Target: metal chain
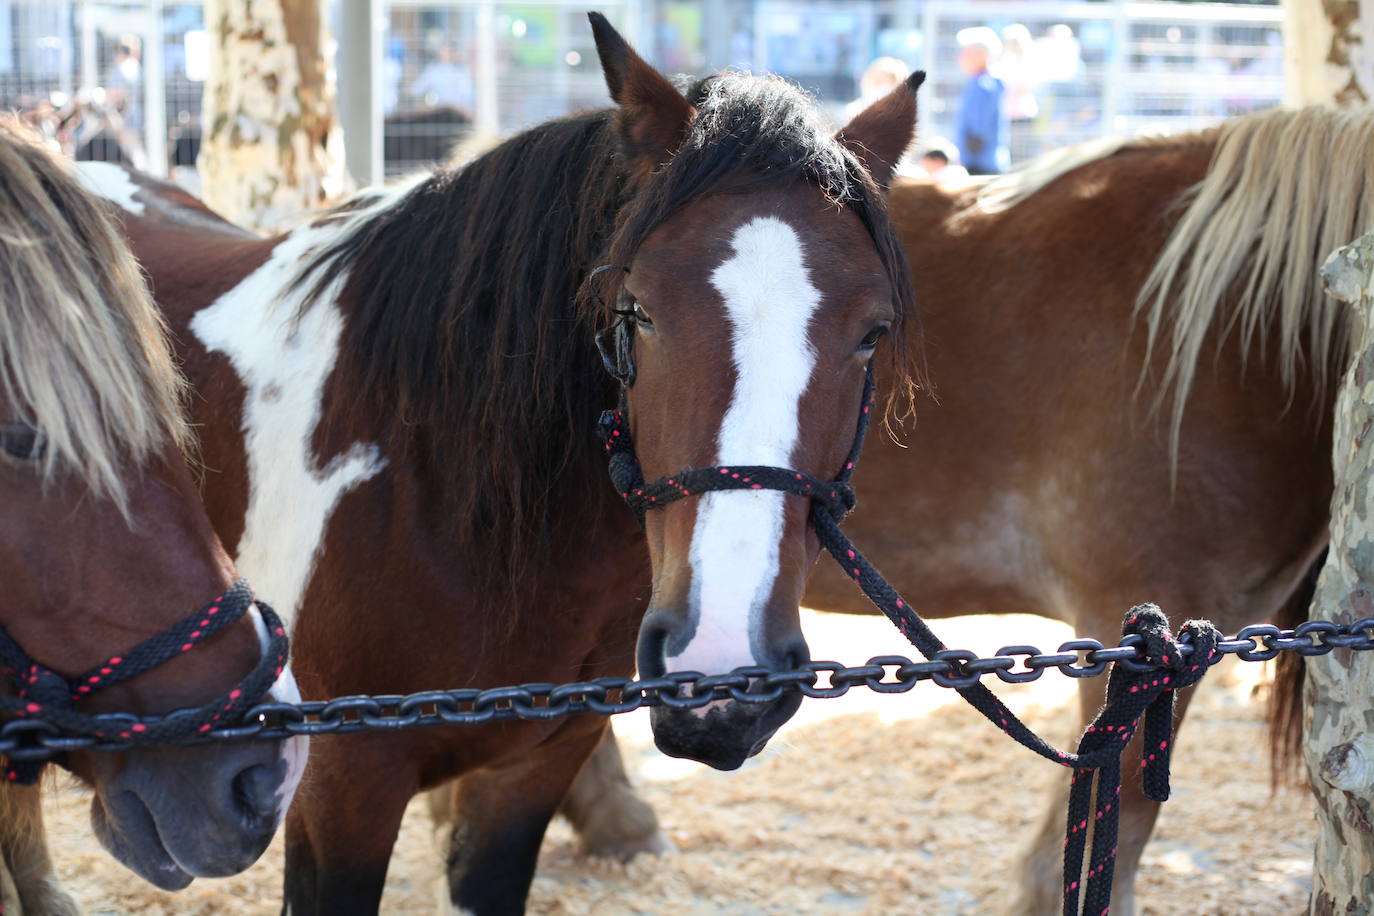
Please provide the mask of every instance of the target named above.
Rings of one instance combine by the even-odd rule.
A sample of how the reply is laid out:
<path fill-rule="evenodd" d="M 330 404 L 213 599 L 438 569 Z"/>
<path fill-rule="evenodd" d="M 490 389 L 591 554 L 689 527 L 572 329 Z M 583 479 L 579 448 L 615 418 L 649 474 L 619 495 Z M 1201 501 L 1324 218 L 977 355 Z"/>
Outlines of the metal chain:
<path fill-rule="evenodd" d="M 787 671 L 748 666 L 720 676 L 688 672 L 641 680 L 613 677 L 556 685 L 543 683 L 485 689 L 432 690 L 408 695 L 353 696 L 295 704 L 274 702 L 257 704 L 246 713 L 242 724 L 218 728 L 184 744 L 389 731 L 448 725 L 477 725 L 514 719 L 545 721 L 580 714 L 615 715 L 654 705 L 690 709 L 724 698 L 751 703 L 770 702 L 792 692 L 819 699 L 843 696 L 853 687 L 865 687 L 880 693 L 904 693 L 926 680 L 947 688 L 967 688 L 990 673 L 1006 683 L 1030 683 L 1052 668 L 1074 678 L 1099 676 L 1115 661 L 1133 672 L 1153 669 L 1137 661 L 1140 638 L 1132 635 L 1113 648 L 1092 639 L 1072 639 L 1061 644 L 1055 653 L 1043 653 L 1034 645 L 1010 645 L 983 659 L 968 650 L 947 650 L 922 663 L 900 655 L 876 656 L 863 665 L 851 667 L 818 660 Z M 1263 624 L 1249 626 L 1217 645 L 1218 651 L 1248 661 L 1267 661 L 1288 650 L 1303 656 L 1324 655 L 1338 648 L 1360 651 L 1374 649 L 1373 616 L 1345 626 L 1331 621 L 1307 621 L 1290 630 Z M 146 743 L 65 735 L 53 724 L 34 717 L 6 722 L 0 729 L 0 754 L 14 761 L 44 760 L 65 752 L 82 750 L 121 751 Z M 108 721 L 110 734 L 128 733 L 134 723 L 150 724 L 183 715 L 179 712 L 151 719 L 119 713 L 92 717 Z M 1190 656 L 1193 647 L 1182 643 L 1179 651 Z"/>

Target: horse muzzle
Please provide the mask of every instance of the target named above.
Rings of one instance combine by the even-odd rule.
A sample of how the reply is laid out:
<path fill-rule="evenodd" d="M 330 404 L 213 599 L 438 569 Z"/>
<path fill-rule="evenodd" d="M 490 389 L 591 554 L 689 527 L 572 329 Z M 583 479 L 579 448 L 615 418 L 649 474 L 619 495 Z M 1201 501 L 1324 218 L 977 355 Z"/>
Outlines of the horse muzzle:
<path fill-rule="evenodd" d="M 302 738 L 279 742 L 257 742 L 184 748 L 158 748 L 130 752 L 123 768 L 109 779 L 97 779 L 91 819 L 96 836 L 111 855 L 141 877 L 163 890 L 181 890 L 197 877 L 225 877 L 239 873 L 254 863 L 268 846 L 285 809 L 298 768 L 294 755 L 302 749 Z"/>
<path fill-rule="evenodd" d="M 669 756 L 692 759 L 721 770 L 734 770 L 762 750 L 780 726 L 795 713 L 801 702 L 800 694 L 786 694 L 773 700 L 748 701 L 731 698 L 714 699 L 703 705 L 690 707 L 658 706 L 651 709 L 651 724 L 658 749 Z M 645 679 L 663 675 L 669 666 L 677 670 L 704 670 L 708 674 L 718 674 L 744 667 L 787 668 L 803 663 L 811 656 L 803 636 L 795 627 L 786 627 L 773 639 L 761 643 L 756 651 L 747 645 L 722 645 L 701 647 L 700 637 L 687 648 L 680 615 L 667 608 L 650 608 L 641 625 L 637 668 Z M 761 692 L 763 682 L 753 679 L 748 692 Z M 680 696 L 690 695 L 691 687 L 684 684 Z"/>
<path fill-rule="evenodd" d="M 759 753 L 780 727 L 796 712 L 801 700 L 801 694 L 788 694 L 775 700 L 755 703 L 736 700 L 717 700 L 700 709 L 683 709 L 661 706 L 651 709 L 651 723 L 656 746 L 667 756 L 691 759 L 725 771 L 738 769 L 749 758 Z"/>

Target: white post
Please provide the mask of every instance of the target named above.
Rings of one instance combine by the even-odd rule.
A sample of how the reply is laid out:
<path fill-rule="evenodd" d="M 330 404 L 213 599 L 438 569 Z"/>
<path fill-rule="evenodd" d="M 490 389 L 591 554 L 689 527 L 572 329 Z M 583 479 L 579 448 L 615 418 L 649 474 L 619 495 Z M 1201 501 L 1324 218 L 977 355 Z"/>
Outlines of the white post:
<path fill-rule="evenodd" d="M 142 58 L 143 75 L 144 145 L 146 152 L 145 170 L 159 177 L 167 177 L 168 170 L 164 51 L 163 0 L 148 0 L 147 11 L 148 23 Z"/>
<path fill-rule="evenodd" d="M 1115 0 L 1111 9 L 1112 52 L 1107 62 L 1102 101 L 1102 116 L 1103 132 L 1109 136 L 1118 133 L 1118 120 L 1122 107 L 1121 97 L 1127 71 L 1127 59 L 1130 52 L 1130 22 L 1124 0 Z"/>
<path fill-rule="evenodd" d="M 88 93 L 101 84 L 98 69 L 95 14 L 89 2 L 83 2 L 80 7 L 81 47 L 81 67 L 79 92 Z"/>
<path fill-rule="evenodd" d="M 476 56 L 475 79 L 477 96 L 476 100 L 475 127 L 478 136 L 497 137 L 501 133 L 497 87 L 497 48 L 495 4 L 491 2 L 482 2 L 477 5 L 475 18 Z"/>
<path fill-rule="evenodd" d="M 59 83 L 60 90 L 66 98 L 70 99 L 74 91 L 73 78 L 73 64 L 75 57 L 74 51 L 70 39 L 72 33 L 74 9 L 70 4 L 63 4 L 60 9 L 59 34 L 62 38 L 61 49 Z"/>
<path fill-rule="evenodd" d="M 340 124 L 343 130 L 346 167 L 354 182 L 361 187 L 380 184 L 384 178 L 382 56 L 383 48 L 382 37 L 387 25 L 387 12 L 383 0 L 340 0 L 338 46 L 336 58 Z"/>
<path fill-rule="evenodd" d="M 928 140 L 934 137 L 937 132 L 934 126 L 937 119 L 937 113 L 932 109 L 931 100 L 934 94 L 934 86 L 937 76 L 938 44 L 937 40 L 940 18 L 940 11 L 935 2 L 927 2 L 924 7 L 921 14 L 922 43 L 921 68 L 925 70 L 930 81 L 917 105 L 918 116 L 917 133 L 918 137 Z"/>

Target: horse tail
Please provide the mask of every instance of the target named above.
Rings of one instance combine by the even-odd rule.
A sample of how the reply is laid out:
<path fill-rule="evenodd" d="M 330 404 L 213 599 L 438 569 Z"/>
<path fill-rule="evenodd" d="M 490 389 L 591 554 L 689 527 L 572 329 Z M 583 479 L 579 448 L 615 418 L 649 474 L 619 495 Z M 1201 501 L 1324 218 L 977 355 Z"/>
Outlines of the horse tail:
<path fill-rule="evenodd" d="M 1270 737 L 1271 786 L 1276 790 L 1300 780 L 1303 763 L 1303 695 L 1306 669 L 1305 658 L 1294 652 L 1282 652 L 1276 657 L 1274 675 L 1270 685 L 1266 721 Z M 1297 587 L 1275 616 L 1274 623 L 1280 627 L 1290 629 L 1307 620 L 1320 573 L 1326 560 L 1328 550 L 1323 548 Z"/>

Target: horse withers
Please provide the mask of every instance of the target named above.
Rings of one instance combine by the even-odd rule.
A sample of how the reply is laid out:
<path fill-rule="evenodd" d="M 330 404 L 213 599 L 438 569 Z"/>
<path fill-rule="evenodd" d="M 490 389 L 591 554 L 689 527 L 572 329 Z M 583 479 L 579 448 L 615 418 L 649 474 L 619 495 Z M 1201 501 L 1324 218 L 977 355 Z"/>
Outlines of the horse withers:
<path fill-rule="evenodd" d="M 82 188 L 69 167 L 10 122 L 0 122 L 0 458 L 0 578 L 4 583 L 0 628 L 35 662 L 67 680 L 85 673 L 93 684 L 122 661 L 120 654 L 186 618 L 228 589 L 238 576 L 211 529 L 184 455 L 192 440 L 181 409 L 183 386 L 164 338 L 164 328 L 133 259 L 100 200 Z M 182 888 L 195 877 L 233 875 L 250 865 L 264 851 L 289 803 L 305 760 L 303 740 L 204 747 L 68 753 L 59 762 L 93 787 L 92 824 L 102 844 L 127 867 L 161 888 Z M 180 657 L 88 696 L 66 684 L 82 713 L 121 712 L 152 715 L 208 703 L 229 691 L 261 661 L 268 635 L 257 608 Z M 7 914 L 69 912 L 71 903 L 55 884 L 44 845 L 37 787 L 17 787 L 18 768 L 12 761 L 0 773 L 0 854 L 10 879 L 0 883 L 0 905 Z M 25 714 L 42 715 L 36 684 L 19 681 L 32 673 L 0 670 L 0 694 L 30 700 Z M 275 695 L 288 700 L 298 696 L 288 671 L 277 683 Z"/>
<path fill-rule="evenodd" d="M 867 364 L 877 355 L 902 363 L 901 331 L 912 316 L 906 262 L 886 217 L 883 186 L 914 131 L 916 80 L 869 109 L 836 136 L 822 129 L 805 95 L 778 79 L 726 72 L 682 92 L 640 59 L 601 16 L 591 18 L 614 107 L 536 126 L 469 163 L 359 198 L 281 238 L 260 240 L 236 230 L 170 187 L 122 173 L 107 190 L 184 348 L 207 464 L 204 491 L 211 518 L 239 564 L 290 618 L 301 686 L 312 697 L 630 674 L 637 656 L 647 673 L 687 664 L 710 670 L 806 661 L 796 605 L 818 545 L 806 529 L 806 500 L 771 492 L 719 492 L 650 514 L 645 535 L 608 480 L 596 421 L 620 396 L 593 342 L 618 309 L 633 322 L 637 378 L 626 405 L 646 474 L 734 462 L 784 465 L 827 480 L 839 472 L 855 435 Z M 286 905 L 291 913 L 374 913 L 401 817 L 413 794 L 456 778 L 446 863 L 453 906 L 479 914 L 521 910 L 547 823 L 607 725 L 595 717 L 319 740 L 302 793 L 288 819 Z M 739 766 L 793 712 L 795 700 L 755 706 L 725 702 L 698 714 L 662 715 L 654 722 L 661 747 L 724 767 Z"/>

